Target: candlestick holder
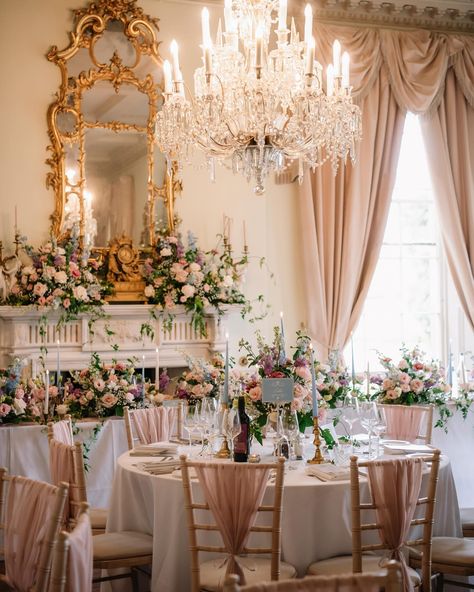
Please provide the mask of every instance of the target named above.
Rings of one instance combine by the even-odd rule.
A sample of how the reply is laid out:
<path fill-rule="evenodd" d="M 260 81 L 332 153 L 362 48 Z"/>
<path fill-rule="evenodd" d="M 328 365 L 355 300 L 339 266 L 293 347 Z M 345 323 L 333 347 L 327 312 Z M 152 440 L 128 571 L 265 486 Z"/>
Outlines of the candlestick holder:
<path fill-rule="evenodd" d="M 214 454 L 215 458 L 226 459 L 230 458 L 230 448 L 229 450 L 227 439 L 225 435 L 221 432 L 220 436 L 224 437 L 222 442 L 221 447 L 217 453 Z M 226 403 L 222 403 L 221 406 L 222 413 L 224 414 L 227 409 L 228 409 L 228 405 Z"/>
<path fill-rule="evenodd" d="M 307 461 L 308 464 L 323 464 L 327 462 L 324 457 L 320 449 L 321 445 L 321 441 L 319 429 L 319 417 L 315 416 L 313 419 L 313 427 L 314 441 L 313 441 L 315 448 L 315 453 L 313 458 Z"/>

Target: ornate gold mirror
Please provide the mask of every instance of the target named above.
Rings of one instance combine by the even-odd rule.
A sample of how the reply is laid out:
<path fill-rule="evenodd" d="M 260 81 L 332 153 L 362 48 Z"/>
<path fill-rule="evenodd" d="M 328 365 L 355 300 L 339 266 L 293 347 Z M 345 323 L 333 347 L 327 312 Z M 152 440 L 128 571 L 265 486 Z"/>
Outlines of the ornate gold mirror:
<path fill-rule="evenodd" d="M 47 185 L 55 191 L 55 208 L 52 217 L 52 234 L 57 237 L 66 235 L 74 225 L 78 225 L 81 245 L 103 253 L 115 248 L 120 237 L 126 237 L 125 244 L 146 248 L 154 243 L 154 231 L 157 220 L 166 220 L 172 228 L 175 191 L 181 188 L 175 177 L 175 166 L 167 170 L 165 159 L 154 143 L 155 118 L 162 101 L 162 61 L 158 49 L 158 20 L 144 14 L 134 0 L 98 0 L 85 8 L 74 11 L 74 28 L 70 35 L 70 43 L 65 49 L 51 48 L 46 57 L 60 68 L 61 82 L 55 100 L 48 109 L 48 127 L 51 144 L 48 148 L 51 154 L 47 161 L 52 170 L 47 177 Z"/>

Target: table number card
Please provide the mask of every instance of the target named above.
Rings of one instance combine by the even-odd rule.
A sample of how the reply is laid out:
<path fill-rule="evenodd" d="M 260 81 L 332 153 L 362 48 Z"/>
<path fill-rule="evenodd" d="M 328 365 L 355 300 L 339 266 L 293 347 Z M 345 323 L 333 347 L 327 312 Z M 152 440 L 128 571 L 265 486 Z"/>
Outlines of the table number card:
<path fill-rule="evenodd" d="M 272 403 L 276 404 L 281 403 L 290 403 L 293 399 L 294 380 L 290 378 L 264 378 L 262 381 L 262 401 L 265 403 Z"/>
<path fill-rule="evenodd" d="M 182 400 L 180 399 L 166 399 L 162 401 L 162 406 L 165 407 L 179 407 L 179 406 L 182 402 Z"/>

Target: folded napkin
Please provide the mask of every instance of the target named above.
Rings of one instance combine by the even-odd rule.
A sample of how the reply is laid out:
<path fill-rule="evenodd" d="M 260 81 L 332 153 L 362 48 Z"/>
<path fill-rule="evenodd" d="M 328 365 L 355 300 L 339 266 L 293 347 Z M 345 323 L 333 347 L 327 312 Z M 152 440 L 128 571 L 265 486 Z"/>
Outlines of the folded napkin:
<path fill-rule="evenodd" d="M 169 442 L 158 442 L 153 444 L 143 445 L 138 445 L 130 452 L 130 456 L 165 456 L 176 455 L 178 451 L 178 444 Z"/>
<path fill-rule="evenodd" d="M 414 453 L 423 454 L 432 454 L 435 448 L 426 444 L 412 444 L 409 443 L 405 444 L 384 444 L 384 454 L 410 454 Z"/>
<path fill-rule="evenodd" d="M 322 481 L 329 481 L 348 480 L 350 477 L 350 471 L 348 467 L 339 467 L 334 465 L 328 464 L 324 464 L 320 465 L 311 465 L 306 468 L 306 474 L 316 477 Z"/>
<path fill-rule="evenodd" d="M 147 462 L 139 463 L 137 466 L 139 469 L 153 475 L 165 474 L 172 473 L 176 468 L 179 464 L 179 459 L 175 457 L 168 458 L 164 457 L 162 461 Z"/>

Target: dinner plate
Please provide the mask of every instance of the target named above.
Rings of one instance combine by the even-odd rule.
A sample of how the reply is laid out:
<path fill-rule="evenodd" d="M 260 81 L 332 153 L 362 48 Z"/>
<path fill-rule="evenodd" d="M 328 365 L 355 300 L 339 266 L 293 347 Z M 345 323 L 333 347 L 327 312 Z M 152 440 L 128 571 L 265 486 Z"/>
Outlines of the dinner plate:
<path fill-rule="evenodd" d="M 381 442 L 384 445 L 398 446 L 399 445 L 407 445 L 411 443 L 409 441 L 399 440 L 388 440 L 382 439 Z"/>
<path fill-rule="evenodd" d="M 394 445 L 384 444 L 384 452 L 387 454 L 408 454 L 413 453 L 424 454 L 428 454 L 432 453 L 435 449 L 434 447 L 424 444 L 416 444 Z"/>

